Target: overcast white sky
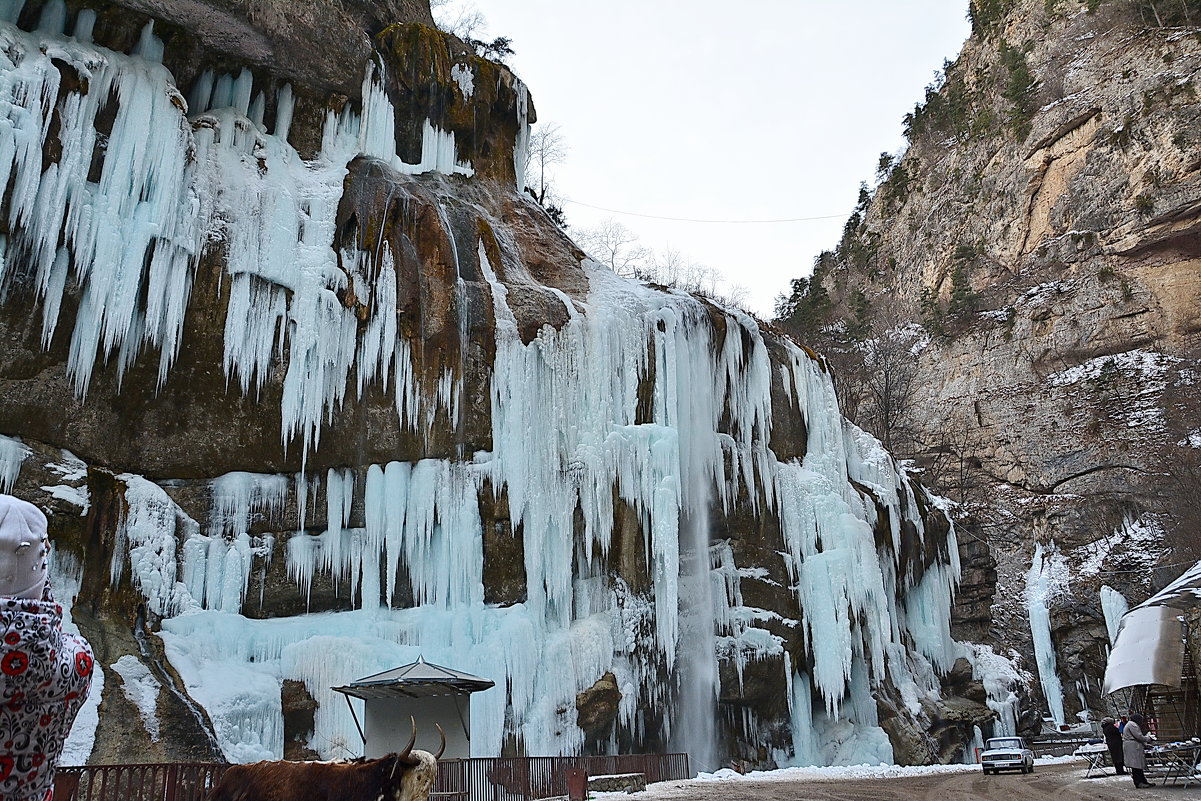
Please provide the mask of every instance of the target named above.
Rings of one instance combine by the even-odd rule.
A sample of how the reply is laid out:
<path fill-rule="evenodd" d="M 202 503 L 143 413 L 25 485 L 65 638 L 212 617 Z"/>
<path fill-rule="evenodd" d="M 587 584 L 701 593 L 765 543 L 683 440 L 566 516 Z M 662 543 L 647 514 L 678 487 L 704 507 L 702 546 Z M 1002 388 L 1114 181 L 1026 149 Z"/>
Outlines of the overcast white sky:
<path fill-rule="evenodd" d="M 530 87 L 540 123 L 557 122 L 570 150 L 555 176 L 570 226 L 592 226 L 612 216 L 637 233 L 646 247 L 673 248 L 722 272 L 731 282 L 748 287 L 751 310 L 769 318 L 775 298 L 793 277 L 810 272 L 814 256 L 837 243 L 843 223 L 855 204 L 860 181 L 872 181 L 879 154 L 903 146 L 902 122 L 946 58 L 954 58 L 968 34 L 967 0 L 659 0 L 456 0 L 460 6 L 474 4 L 487 20 L 484 38 L 510 36 L 515 52 L 507 61 Z M 710 220 L 751 220 L 835 216 L 831 219 L 770 225 L 673 222 L 596 210 L 588 206 L 652 215 Z"/>

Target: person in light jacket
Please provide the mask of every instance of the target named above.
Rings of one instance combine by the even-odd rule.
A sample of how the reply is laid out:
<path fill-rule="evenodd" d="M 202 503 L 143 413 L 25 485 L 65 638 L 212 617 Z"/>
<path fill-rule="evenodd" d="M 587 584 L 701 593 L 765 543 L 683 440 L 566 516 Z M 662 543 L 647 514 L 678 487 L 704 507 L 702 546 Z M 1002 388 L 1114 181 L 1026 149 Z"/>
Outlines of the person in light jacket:
<path fill-rule="evenodd" d="M 1148 788 L 1153 786 L 1146 779 L 1144 773 L 1146 768 L 1145 747 L 1151 738 L 1143 733 L 1144 719 L 1141 714 L 1132 714 L 1122 732 L 1124 763 L 1132 775 L 1133 781 L 1136 788 Z"/>
<path fill-rule="evenodd" d="M 50 801 L 56 766 L 72 724 L 87 695 L 93 672 L 93 654 L 86 640 L 62 630 L 63 607 L 56 603 L 47 579 L 47 520 L 37 507 L 11 496 L 0 495 L 0 798 L 4 801 Z"/>

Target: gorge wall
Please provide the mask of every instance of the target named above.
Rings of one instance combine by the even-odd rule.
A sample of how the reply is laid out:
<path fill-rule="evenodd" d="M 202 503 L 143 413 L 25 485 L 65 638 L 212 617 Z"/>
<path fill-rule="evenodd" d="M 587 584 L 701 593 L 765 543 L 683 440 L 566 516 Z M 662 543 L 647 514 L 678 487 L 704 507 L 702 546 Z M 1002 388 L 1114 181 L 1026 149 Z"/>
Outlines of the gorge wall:
<path fill-rule="evenodd" d="M 524 83 L 433 26 L 422 3 L 48 2 L 0 3 L 0 235 L 0 485 L 50 512 L 55 586 L 93 646 L 104 677 L 70 753 L 93 762 L 343 756 L 361 749 L 347 706 L 329 688 L 421 658 L 495 680 L 473 703 L 472 750 L 476 755 L 688 750 L 698 770 L 738 759 L 757 765 L 950 760 L 984 727 L 1012 731 L 1015 672 L 990 649 L 950 638 L 960 547 L 941 505 L 899 469 L 877 440 L 841 417 L 825 361 L 746 315 L 685 295 L 624 280 L 586 258 L 520 187 L 533 108 Z"/>
<path fill-rule="evenodd" d="M 973 36 L 905 122 L 910 145 L 899 158 L 882 157 L 879 187 L 865 191 L 837 249 L 820 258 L 812 280 L 798 280 L 780 306 L 781 324 L 832 357 L 851 416 L 880 436 L 898 456 L 914 459 L 924 482 L 956 501 L 965 576 L 954 630 L 1020 655 L 1036 681 L 1033 706 L 1059 723 L 1076 723 L 1081 711 L 1110 712 L 1099 690 L 1116 617 L 1197 559 L 1198 398 L 1201 188 L 1197 78 L 1201 63 L 1201 16 L 1194 4 L 1108 1 L 982 0 L 971 5 Z"/>

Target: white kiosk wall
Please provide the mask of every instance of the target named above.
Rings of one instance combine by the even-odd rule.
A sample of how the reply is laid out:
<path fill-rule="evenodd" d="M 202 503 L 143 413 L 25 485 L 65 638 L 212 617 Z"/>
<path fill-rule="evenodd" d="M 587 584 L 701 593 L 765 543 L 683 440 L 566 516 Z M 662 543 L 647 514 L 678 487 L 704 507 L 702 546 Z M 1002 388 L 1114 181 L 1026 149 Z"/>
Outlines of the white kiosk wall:
<path fill-rule="evenodd" d="M 470 696 L 466 694 L 449 694 L 445 695 L 397 699 L 372 699 L 365 701 L 365 756 L 370 759 L 397 752 L 405 746 L 411 734 L 410 716 L 416 720 L 417 732 L 416 749 L 437 753 L 440 741 L 435 724 L 439 724 L 445 733 L 446 745 L 443 759 L 470 757 Z"/>

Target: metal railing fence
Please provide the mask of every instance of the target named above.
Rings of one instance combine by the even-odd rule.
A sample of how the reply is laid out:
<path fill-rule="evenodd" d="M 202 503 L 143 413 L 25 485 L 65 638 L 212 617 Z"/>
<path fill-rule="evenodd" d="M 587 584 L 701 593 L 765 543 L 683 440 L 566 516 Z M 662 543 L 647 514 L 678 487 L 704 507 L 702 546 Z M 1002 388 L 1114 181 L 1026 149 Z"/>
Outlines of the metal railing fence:
<path fill-rule="evenodd" d="M 688 754 L 632 755 L 564 757 L 514 757 L 447 759 L 440 761 L 431 798 L 435 801 L 530 801 L 567 794 L 565 771 L 569 768 L 582 768 L 591 776 L 627 773 L 643 773 L 648 783 L 689 778 Z M 61 768 L 57 771 L 53 801 L 203 801 L 228 766 L 217 763 L 165 763 L 157 764 L 106 765 Z"/>

